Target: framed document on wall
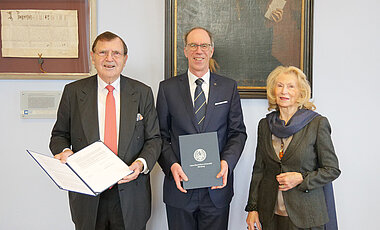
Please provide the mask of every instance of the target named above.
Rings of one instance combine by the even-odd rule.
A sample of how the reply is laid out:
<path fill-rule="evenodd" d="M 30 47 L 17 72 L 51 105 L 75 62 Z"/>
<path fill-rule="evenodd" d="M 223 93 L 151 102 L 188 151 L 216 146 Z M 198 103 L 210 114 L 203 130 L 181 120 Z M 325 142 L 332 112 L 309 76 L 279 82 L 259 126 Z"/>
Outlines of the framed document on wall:
<path fill-rule="evenodd" d="M 96 73 L 90 58 L 91 45 L 96 36 L 96 0 L 0 0 L 0 79 L 78 79 L 87 77 Z"/>
<path fill-rule="evenodd" d="M 266 98 L 266 79 L 270 72 L 280 65 L 288 66 L 290 65 L 298 67 L 306 74 L 311 82 L 312 72 L 312 46 L 313 0 L 220 0 L 198 1 L 176 0 L 166 0 L 166 34 L 165 77 L 168 78 L 183 73 L 187 70 L 187 61 L 183 53 L 184 48 L 183 35 L 191 28 L 200 26 L 209 30 L 213 35 L 215 46 L 213 58 L 218 64 L 214 72 L 233 79 L 237 81 L 241 98 Z"/>

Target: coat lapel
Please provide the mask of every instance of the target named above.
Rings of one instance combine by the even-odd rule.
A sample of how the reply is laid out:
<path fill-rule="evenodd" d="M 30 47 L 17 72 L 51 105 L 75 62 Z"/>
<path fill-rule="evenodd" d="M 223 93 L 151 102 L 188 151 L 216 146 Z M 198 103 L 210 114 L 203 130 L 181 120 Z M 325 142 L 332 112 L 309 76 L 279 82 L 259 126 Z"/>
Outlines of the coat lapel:
<path fill-rule="evenodd" d="M 190 90 L 189 83 L 187 75 L 187 73 L 186 73 L 179 76 L 178 75 L 179 81 L 178 80 L 179 84 L 180 94 L 182 96 L 183 102 L 185 106 L 187 113 L 190 117 L 191 121 L 199 134 L 201 131 L 199 126 L 197 123 L 194 111 L 194 109 L 191 95 L 190 94 Z"/>
<path fill-rule="evenodd" d="M 119 136 L 119 144 L 118 149 L 119 157 L 124 159 L 133 134 L 135 128 L 137 115 L 139 111 L 138 110 L 138 93 L 133 86 L 129 83 L 127 78 L 121 75 L 120 80 L 120 113 Z"/>
<path fill-rule="evenodd" d="M 97 87 L 98 89 L 97 80 L 97 76 L 94 76 L 88 79 L 89 82 L 81 89 L 77 90 L 78 105 L 80 113 L 82 127 L 87 140 L 87 143 L 90 144 L 100 139 L 99 136 L 98 115 L 97 94 Z"/>
<path fill-rule="evenodd" d="M 206 109 L 206 114 L 204 123 L 202 131 L 207 130 L 207 127 L 209 123 L 213 116 L 213 113 L 215 108 L 215 104 L 217 101 L 217 96 L 223 93 L 224 92 L 219 92 L 220 87 L 218 87 L 219 85 L 217 84 L 219 84 L 214 74 L 210 73 L 210 80 L 209 84 L 210 84 L 209 92 L 208 101 Z"/>
<path fill-rule="evenodd" d="M 282 159 L 282 161 L 286 161 L 290 159 L 297 151 L 298 147 L 301 143 L 304 136 L 304 129 L 301 129 L 301 130 L 294 134 L 292 139 L 287 148 Z"/>
<path fill-rule="evenodd" d="M 266 119 L 266 128 L 262 129 L 265 130 L 264 137 L 265 146 L 266 150 L 265 152 L 268 153 L 269 157 L 275 161 L 278 162 L 280 162 L 280 160 L 277 156 L 277 155 L 273 146 L 272 137 L 272 132 L 271 134 L 268 124 Z"/>

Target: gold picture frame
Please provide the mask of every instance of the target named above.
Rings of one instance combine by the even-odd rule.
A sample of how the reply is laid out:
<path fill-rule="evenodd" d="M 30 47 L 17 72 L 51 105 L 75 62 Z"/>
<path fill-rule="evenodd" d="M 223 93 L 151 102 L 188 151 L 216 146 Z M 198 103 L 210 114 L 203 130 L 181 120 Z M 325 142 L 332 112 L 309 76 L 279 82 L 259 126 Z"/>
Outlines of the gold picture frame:
<path fill-rule="evenodd" d="M 183 36 L 186 31 L 197 26 L 206 28 L 213 34 L 215 45 L 213 58 L 220 67 L 216 73 L 236 80 L 241 98 L 266 98 L 266 78 L 273 69 L 279 65 L 291 65 L 299 67 L 307 75 L 308 79 L 312 84 L 312 55 L 313 21 L 313 0 L 287 0 L 282 12 L 281 20 L 277 21 L 265 16 L 273 0 L 218 0 L 202 1 L 166 0 L 165 59 L 165 78 L 169 78 L 185 72 L 187 68 L 187 61 L 183 53 L 184 46 L 183 41 Z"/>

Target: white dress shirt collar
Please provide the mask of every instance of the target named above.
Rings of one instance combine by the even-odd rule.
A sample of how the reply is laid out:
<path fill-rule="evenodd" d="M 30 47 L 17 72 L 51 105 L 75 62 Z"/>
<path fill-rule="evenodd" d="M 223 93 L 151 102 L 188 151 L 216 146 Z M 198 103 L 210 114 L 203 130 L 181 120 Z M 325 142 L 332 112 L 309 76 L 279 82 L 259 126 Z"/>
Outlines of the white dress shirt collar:
<path fill-rule="evenodd" d="M 206 100 L 206 103 L 208 103 L 209 90 L 210 86 L 210 71 L 207 71 L 206 74 L 201 77 L 203 81 L 204 81 L 202 85 L 202 89 L 204 92 Z M 193 103 L 194 105 L 194 95 L 196 87 L 197 86 L 195 82 L 199 77 L 196 76 L 190 72 L 190 70 L 189 69 L 187 74 L 189 83 L 190 91 Z"/>
<path fill-rule="evenodd" d="M 189 71 L 191 70 L 188 70 L 189 82 L 189 83 L 193 84 L 194 83 L 195 85 L 195 82 L 199 77 L 196 76 Z M 209 85 L 210 77 L 210 71 L 208 71 L 205 73 L 206 74 L 201 77 L 203 80 L 204 81 L 202 85 L 204 84 Z"/>
<path fill-rule="evenodd" d="M 97 78 L 98 80 L 98 89 L 103 89 L 107 90 L 107 92 L 108 94 L 108 90 L 106 89 L 105 89 L 108 84 L 105 82 L 98 76 Z M 117 92 L 120 92 L 120 77 L 118 78 L 111 84 Z"/>

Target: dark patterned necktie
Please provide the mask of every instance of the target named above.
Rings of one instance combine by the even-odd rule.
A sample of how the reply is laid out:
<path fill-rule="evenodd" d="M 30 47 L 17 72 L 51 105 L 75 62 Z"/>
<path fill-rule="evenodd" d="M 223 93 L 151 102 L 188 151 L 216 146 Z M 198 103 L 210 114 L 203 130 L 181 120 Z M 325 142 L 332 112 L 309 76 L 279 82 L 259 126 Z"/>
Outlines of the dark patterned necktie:
<path fill-rule="evenodd" d="M 198 78 L 195 82 L 197 86 L 196 87 L 194 97 L 194 106 L 195 114 L 197 121 L 198 125 L 199 125 L 202 127 L 205 116 L 206 108 L 206 100 L 205 95 L 201 87 L 204 79 Z"/>

